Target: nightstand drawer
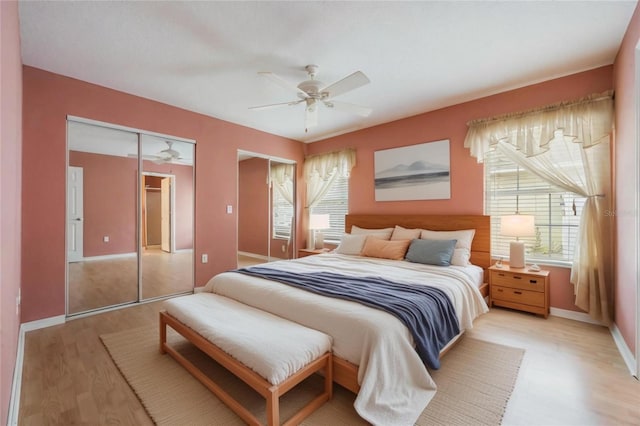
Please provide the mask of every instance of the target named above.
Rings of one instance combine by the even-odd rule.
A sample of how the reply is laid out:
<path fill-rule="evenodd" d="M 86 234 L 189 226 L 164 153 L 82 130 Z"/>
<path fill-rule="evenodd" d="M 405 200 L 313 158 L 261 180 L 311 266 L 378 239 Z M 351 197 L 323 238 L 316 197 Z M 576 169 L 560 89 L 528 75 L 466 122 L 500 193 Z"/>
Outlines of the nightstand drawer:
<path fill-rule="evenodd" d="M 491 285 L 491 297 L 494 303 L 498 303 L 502 301 L 512 302 L 526 305 L 544 307 L 545 305 L 545 292 L 531 291 L 514 288 Z"/>
<path fill-rule="evenodd" d="M 505 271 L 491 271 L 491 283 L 494 285 L 530 291 L 543 292 L 545 291 L 545 278 L 537 276 Z"/>

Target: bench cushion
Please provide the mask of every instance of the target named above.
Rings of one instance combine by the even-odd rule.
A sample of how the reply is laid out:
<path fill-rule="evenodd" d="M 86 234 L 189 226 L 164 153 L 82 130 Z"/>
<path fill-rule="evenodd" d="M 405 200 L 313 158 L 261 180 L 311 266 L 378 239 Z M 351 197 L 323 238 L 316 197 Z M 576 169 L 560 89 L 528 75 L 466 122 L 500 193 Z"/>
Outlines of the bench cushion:
<path fill-rule="evenodd" d="M 332 342 L 329 336 L 320 332 L 222 296 L 210 293 L 199 293 L 172 299 L 165 302 L 165 308 L 170 315 L 189 327 L 216 346 L 273 384 L 279 384 L 308 364 L 331 350 Z"/>

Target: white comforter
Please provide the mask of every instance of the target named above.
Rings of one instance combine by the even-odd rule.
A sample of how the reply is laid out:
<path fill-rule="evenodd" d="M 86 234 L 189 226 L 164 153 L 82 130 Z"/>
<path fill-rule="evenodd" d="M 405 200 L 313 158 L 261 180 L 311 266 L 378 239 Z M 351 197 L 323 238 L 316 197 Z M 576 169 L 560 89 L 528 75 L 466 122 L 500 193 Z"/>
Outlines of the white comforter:
<path fill-rule="evenodd" d="M 333 354 L 358 365 L 358 381 L 361 387 L 353 406 L 362 418 L 374 424 L 385 425 L 412 425 L 435 394 L 436 386 L 414 348 L 412 336 L 403 323 L 391 314 L 350 301 L 323 296 L 283 284 L 232 272 L 226 272 L 211 278 L 204 290 L 217 293 L 323 332 L 333 337 Z M 328 271 L 349 276 L 377 276 L 403 283 L 434 286 L 441 289 L 450 297 L 457 314 L 461 331 L 471 328 L 473 319 L 489 310 L 474 281 L 478 275 L 478 267 L 438 267 L 413 263 L 334 254 L 323 254 L 290 261 L 279 261 L 264 265 L 270 268 L 296 272 L 311 272 Z"/>

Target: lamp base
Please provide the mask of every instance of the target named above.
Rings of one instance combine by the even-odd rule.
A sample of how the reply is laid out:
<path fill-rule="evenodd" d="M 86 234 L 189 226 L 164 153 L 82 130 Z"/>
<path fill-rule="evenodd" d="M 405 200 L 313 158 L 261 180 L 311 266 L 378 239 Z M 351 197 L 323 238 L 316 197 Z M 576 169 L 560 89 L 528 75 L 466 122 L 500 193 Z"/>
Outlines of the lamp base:
<path fill-rule="evenodd" d="M 525 268 L 525 246 L 523 242 L 518 241 L 514 241 L 510 243 L 510 251 L 509 266 L 515 268 Z"/>
<path fill-rule="evenodd" d="M 314 250 L 315 248 L 315 234 L 314 230 L 310 230 L 308 231 L 307 248 L 309 250 Z"/>
<path fill-rule="evenodd" d="M 314 238 L 314 241 L 315 249 L 323 249 L 324 247 L 324 234 L 320 231 L 316 231 Z"/>

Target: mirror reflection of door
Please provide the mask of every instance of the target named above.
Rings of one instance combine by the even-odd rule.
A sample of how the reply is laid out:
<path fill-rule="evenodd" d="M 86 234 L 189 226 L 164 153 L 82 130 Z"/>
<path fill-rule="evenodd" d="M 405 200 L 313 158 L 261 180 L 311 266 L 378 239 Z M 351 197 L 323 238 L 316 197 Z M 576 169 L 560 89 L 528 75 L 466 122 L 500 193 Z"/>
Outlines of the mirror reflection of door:
<path fill-rule="evenodd" d="M 67 315 L 73 315 L 152 298 L 192 292 L 194 283 L 193 243 L 194 165 L 194 143 L 163 138 L 78 118 L 69 118 L 67 124 L 68 161 L 67 216 Z"/>
<path fill-rule="evenodd" d="M 238 222 L 238 268 L 271 261 L 293 258 L 294 249 L 295 211 L 295 163 L 277 159 L 264 155 L 238 151 L 238 202 L 237 206 Z"/>
<path fill-rule="evenodd" d="M 67 214 L 68 246 L 68 262 L 77 262 L 83 260 L 83 223 L 84 219 L 83 214 L 83 167 L 69 166 L 67 182 L 68 186 L 67 191 L 68 195 Z"/>

